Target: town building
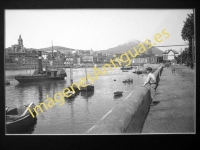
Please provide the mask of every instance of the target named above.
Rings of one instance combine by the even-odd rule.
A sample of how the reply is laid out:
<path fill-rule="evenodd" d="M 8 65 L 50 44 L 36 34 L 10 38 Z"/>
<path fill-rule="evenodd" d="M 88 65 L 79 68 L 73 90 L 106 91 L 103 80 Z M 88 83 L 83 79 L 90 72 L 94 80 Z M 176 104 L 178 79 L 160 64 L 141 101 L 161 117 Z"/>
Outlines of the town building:
<path fill-rule="evenodd" d="M 24 58 L 26 53 L 25 48 L 23 46 L 23 39 L 22 39 L 20 34 L 18 41 L 18 44 L 12 45 L 10 49 L 9 47 L 6 51 L 7 54 L 10 59 L 18 61 L 16 60 L 19 60 L 19 56 L 20 57 Z"/>
<path fill-rule="evenodd" d="M 22 39 L 20 34 L 18 41 L 18 44 L 12 45 L 11 50 L 13 51 L 11 52 L 18 53 L 25 53 L 25 50 L 23 46 L 23 39 Z"/>
<path fill-rule="evenodd" d="M 93 63 L 94 62 L 93 57 L 93 55 L 86 55 L 82 57 L 83 64 L 84 63 Z"/>
<path fill-rule="evenodd" d="M 68 55 L 70 56 L 65 56 L 64 60 L 64 64 L 66 65 L 70 65 L 73 64 L 71 65 L 80 64 L 82 62 L 80 57 L 72 55 Z"/>
<path fill-rule="evenodd" d="M 25 59 L 26 51 L 23 45 L 23 38 L 22 40 L 21 36 L 20 34 L 18 41 L 18 44 L 13 45 L 10 47 L 4 50 L 6 50 L 7 59 L 6 57 L 6 61 L 7 63 L 9 60 L 10 64 L 12 59 L 12 62 L 19 64 L 17 65 L 21 65 L 23 64 Z"/>
<path fill-rule="evenodd" d="M 64 63 L 65 65 L 69 65 L 73 64 L 74 58 L 73 56 L 66 56 L 65 59 Z"/>
<path fill-rule="evenodd" d="M 160 62 L 159 61 L 159 57 L 154 55 L 155 54 L 146 54 L 138 56 L 137 57 L 132 59 L 132 64 L 133 66 L 136 65 L 150 63 L 152 64 Z"/>
<path fill-rule="evenodd" d="M 165 61 L 170 60 L 170 61 L 175 59 L 175 57 L 176 57 L 180 54 L 176 51 L 171 49 L 170 50 L 166 50 L 163 54 L 163 60 Z"/>
<path fill-rule="evenodd" d="M 47 60 L 48 56 L 48 52 L 42 52 L 42 58 L 45 60 Z"/>

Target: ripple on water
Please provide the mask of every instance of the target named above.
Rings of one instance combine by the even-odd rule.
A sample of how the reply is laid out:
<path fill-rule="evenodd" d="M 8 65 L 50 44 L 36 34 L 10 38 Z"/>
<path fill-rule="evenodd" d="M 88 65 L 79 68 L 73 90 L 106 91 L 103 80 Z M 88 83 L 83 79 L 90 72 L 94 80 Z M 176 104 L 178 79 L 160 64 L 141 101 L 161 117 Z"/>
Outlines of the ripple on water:
<path fill-rule="evenodd" d="M 94 92 L 83 92 L 77 93 L 76 97 L 71 99 L 65 99 L 65 104 L 59 107 L 58 102 L 54 107 L 50 108 L 37 116 L 37 123 L 34 127 L 32 134 L 77 134 L 84 133 L 109 111 L 118 104 L 122 102 L 126 96 L 128 96 L 131 91 L 135 89 L 136 85 L 141 85 L 146 77 L 144 76 L 142 77 L 132 73 L 132 71 L 127 72 L 123 72 L 119 69 L 115 69 L 112 71 L 108 71 L 108 74 L 104 76 L 99 76 L 99 79 L 94 82 L 95 89 Z M 11 85 L 6 86 L 6 105 L 11 106 L 19 106 L 32 101 L 36 104 L 40 102 L 46 102 L 46 95 L 52 97 L 57 92 L 62 92 L 62 90 L 70 85 L 69 69 L 66 70 L 68 77 L 61 81 L 56 81 L 37 83 L 28 84 L 22 85 L 14 80 L 14 76 L 20 74 L 26 74 L 26 70 L 6 71 L 6 79 L 12 80 Z M 76 82 L 85 75 L 85 70 L 81 68 L 73 70 L 73 76 L 74 82 Z M 116 91 L 123 91 L 123 96 L 121 97 L 115 98 L 113 94 Z M 133 78 L 133 84 L 125 84 L 121 82 L 124 80 L 128 78 Z M 93 76 L 93 70 L 94 69 L 90 68 L 86 71 Z"/>

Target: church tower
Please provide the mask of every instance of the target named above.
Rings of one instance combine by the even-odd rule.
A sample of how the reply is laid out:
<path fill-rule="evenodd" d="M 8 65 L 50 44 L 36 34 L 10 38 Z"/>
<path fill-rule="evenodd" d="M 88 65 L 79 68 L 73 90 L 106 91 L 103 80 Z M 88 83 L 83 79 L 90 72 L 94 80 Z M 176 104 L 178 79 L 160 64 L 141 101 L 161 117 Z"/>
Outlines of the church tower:
<path fill-rule="evenodd" d="M 18 40 L 18 44 L 21 49 L 23 46 L 23 41 L 21 37 L 21 35 L 20 35 Z"/>
<path fill-rule="evenodd" d="M 20 52 L 24 52 L 23 45 L 23 41 L 21 37 L 21 33 L 18 40 L 18 51 Z"/>

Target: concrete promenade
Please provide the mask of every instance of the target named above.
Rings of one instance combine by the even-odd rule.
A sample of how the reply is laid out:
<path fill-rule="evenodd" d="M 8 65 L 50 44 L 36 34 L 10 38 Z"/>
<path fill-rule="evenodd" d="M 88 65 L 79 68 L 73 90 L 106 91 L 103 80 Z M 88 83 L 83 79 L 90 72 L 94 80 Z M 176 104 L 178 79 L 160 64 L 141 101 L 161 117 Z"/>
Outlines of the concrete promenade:
<path fill-rule="evenodd" d="M 195 79 L 195 70 L 188 67 L 184 66 L 175 65 L 176 75 L 172 74 L 171 67 L 167 68 L 163 68 L 163 71 L 160 80 L 159 84 L 156 91 L 156 101 L 160 102 L 155 106 L 151 106 L 143 127 L 142 133 L 179 133 L 195 133 L 196 117 L 196 103 L 195 84 L 196 86 Z"/>

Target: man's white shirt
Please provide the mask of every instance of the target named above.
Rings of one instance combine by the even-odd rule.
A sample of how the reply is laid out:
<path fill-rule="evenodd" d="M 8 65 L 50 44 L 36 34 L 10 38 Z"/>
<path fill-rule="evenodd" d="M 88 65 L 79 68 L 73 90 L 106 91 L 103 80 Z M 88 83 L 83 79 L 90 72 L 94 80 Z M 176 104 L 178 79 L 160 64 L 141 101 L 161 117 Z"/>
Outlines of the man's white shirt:
<path fill-rule="evenodd" d="M 153 73 L 149 73 L 143 85 L 143 86 L 149 82 L 151 84 L 152 83 L 156 83 L 156 79 Z"/>

